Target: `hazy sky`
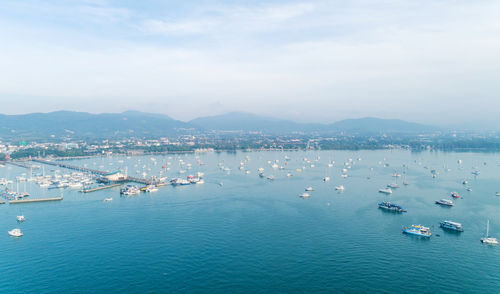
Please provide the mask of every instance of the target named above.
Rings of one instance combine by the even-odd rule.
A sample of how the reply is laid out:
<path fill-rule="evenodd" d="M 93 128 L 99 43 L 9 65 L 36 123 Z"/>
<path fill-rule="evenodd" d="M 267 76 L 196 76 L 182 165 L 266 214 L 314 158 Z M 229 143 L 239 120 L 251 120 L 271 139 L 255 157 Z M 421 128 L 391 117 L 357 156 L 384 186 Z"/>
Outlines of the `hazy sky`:
<path fill-rule="evenodd" d="M 244 111 L 307 122 L 331 122 L 346 118 L 372 116 L 441 124 L 449 124 L 485 119 L 500 122 L 500 1 L 460 0 L 379 1 L 375 0 L 315 1 L 175 1 L 121 0 L 58 1 L 2 0 L 0 11 L 0 113 L 45 112 L 64 109 L 93 112 L 119 112 L 131 109 L 167 114 L 181 120 L 233 111 Z"/>

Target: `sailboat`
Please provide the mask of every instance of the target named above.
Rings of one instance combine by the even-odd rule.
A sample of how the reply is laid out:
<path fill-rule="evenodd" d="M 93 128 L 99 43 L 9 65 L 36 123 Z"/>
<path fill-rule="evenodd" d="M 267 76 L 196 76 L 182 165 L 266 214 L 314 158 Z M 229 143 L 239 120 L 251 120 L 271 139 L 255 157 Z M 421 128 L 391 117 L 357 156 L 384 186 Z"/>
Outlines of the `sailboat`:
<path fill-rule="evenodd" d="M 497 239 L 489 236 L 489 221 L 488 219 L 487 224 L 486 237 L 480 239 L 482 243 L 492 245 L 498 245 L 499 243 Z"/>

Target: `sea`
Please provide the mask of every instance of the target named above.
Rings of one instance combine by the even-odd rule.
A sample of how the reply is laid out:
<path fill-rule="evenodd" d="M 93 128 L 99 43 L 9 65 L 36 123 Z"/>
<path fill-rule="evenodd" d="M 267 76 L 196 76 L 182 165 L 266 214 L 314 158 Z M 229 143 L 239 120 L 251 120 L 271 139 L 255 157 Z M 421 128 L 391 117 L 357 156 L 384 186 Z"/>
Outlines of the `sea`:
<path fill-rule="evenodd" d="M 0 168 L 0 178 L 13 180 L 8 189 L 30 192 L 29 198 L 64 197 L 62 201 L 53 202 L 0 205 L 0 293 L 472 293 L 500 293 L 500 247 L 481 244 L 480 239 L 486 235 L 486 224 L 489 219 L 491 236 L 500 238 L 500 176 L 500 154 L 493 153 L 392 150 L 372 151 L 299 151 L 219 152 L 133 156 L 111 156 L 60 161 L 67 164 L 109 171 L 119 170 L 136 177 L 162 176 L 171 179 L 203 172 L 205 184 L 160 187 L 158 192 L 121 197 L 118 187 L 84 194 L 77 189 L 41 189 L 35 181 L 16 182 L 16 177 L 30 178 L 38 175 L 71 174 L 73 170 L 41 164 L 39 169 L 32 170 L 7 164 Z M 414 224 L 428 226 L 433 234 L 429 239 L 403 234 L 402 227 Z M 456 233 L 442 230 L 438 223 L 444 219 L 463 223 L 464 232 Z M 406 213 L 391 213 L 378 208 L 381 201 L 389 201 L 405 207 Z M 390 196 L 377 191 L 392 183 L 400 185 Z M 434 204 L 438 199 L 453 199 L 453 208 Z M 16 239 L 6 233 L 13 228 L 20 228 L 24 235 Z M 298 197 L 312 186 L 309 198 Z M 26 222 L 17 223 L 16 216 L 23 214 Z M 460 199 L 450 198 L 453 191 L 460 193 Z M 264 168 L 263 177 L 259 177 L 259 168 Z M 346 189 L 339 191 L 334 188 L 341 185 Z"/>

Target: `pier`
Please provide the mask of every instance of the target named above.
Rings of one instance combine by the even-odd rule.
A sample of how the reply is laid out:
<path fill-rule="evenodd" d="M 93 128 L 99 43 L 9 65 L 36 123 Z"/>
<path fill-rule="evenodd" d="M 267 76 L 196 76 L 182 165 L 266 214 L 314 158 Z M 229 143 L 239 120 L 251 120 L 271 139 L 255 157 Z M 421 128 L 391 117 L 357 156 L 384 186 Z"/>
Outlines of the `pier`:
<path fill-rule="evenodd" d="M 95 188 L 87 189 L 83 189 L 79 191 L 83 193 L 88 193 L 97 191 L 111 188 L 121 186 L 121 184 L 117 183 L 118 184 L 113 184 L 99 187 Z"/>
<path fill-rule="evenodd" d="M 59 196 L 61 197 L 45 198 L 31 199 L 13 200 L 9 201 L 9 204 L 16 204 L 27 203 L 42 202 L 59 201 L 63 200 L 63 196 Z"/>
<path fill-rule="evenodd" d="M 78 171 L 83 172 L 99 175 L 103 176 L 109 173 L 108 171 L 102 171 L 94 169 L 83 167 L 68 164 L 40 159 L 32 159 L 32 161 L 44 164 L 60 167 Z M 123 181 L 128 182 L 133 182 L 142 184 L 147 185 L 153 185 L 158 183 L 158 181 L 154 181 L 140 178 L 127 176 L 125 180 Z"/>

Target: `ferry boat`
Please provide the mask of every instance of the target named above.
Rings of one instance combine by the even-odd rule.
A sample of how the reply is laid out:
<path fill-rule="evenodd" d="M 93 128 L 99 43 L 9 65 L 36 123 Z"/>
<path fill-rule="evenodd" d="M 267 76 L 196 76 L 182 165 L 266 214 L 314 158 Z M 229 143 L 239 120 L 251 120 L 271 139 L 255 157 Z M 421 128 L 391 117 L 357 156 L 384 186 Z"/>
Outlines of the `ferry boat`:
<path fill-rule="evenodd" d="M 447 199 L 442 199 L 435 201 L 435 203 L 441 205 L 446 206 L 450 206 L 450 207 L 454 205 L 452 201 Z"/>
<path fill-rule="evenodd" d="M 452 230 L 454 231 L 463 232 L 463 228 L 461 223 L 453 222 L 454 221 L 449 221 L 445 220 L 445 221 L 440 222 L 440 227 L 444 229 Z"/>
<path fill-rule="evenodd" d="M 451 192 L 451 196 L 454 198 L 459 198 L 460 197 L 458 193 L 459 192 Z"/>
<path fill-rule="evenodd" d="M 379 193 L 390 194 L 394 193 L 393 192 L 391 188 L 381 188 L 383 189 L 379 189 Z"/>
<path fill-rule="evenodd" d="M 421 225 L 412 225 L 409 227 L 403 227 L 403 233 L 413 235 L 424 237 L 429 237 L 432 235 L 429 228 Z"/>
<path fill-rule="evenodd" d="M 481 242 L 485 244 L 492 245 L 498 245 L 499 243 L 497 239 L 489 236 L 489 221 L 488 219 L 487 224 L 486 237 L 480 239 Z"/>
<path fill-rule="evenodd" d="M 386 201 L 385 201 L 378 204 L 379 208 L 384 209 L 389 211 L 400 212 L 405 212 L 407 211 L 400 206 Z"/>

